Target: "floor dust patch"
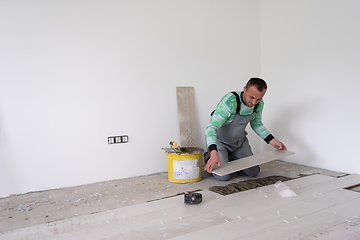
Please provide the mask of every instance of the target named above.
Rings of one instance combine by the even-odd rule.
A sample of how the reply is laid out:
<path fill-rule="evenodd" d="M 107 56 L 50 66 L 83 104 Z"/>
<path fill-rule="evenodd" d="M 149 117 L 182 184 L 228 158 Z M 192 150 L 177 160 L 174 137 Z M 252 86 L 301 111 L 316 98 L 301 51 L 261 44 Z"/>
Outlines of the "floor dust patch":
<path fill-rule="evenodd" d="M 286 177 L 282 176 L 270 176 L 265 178 L 253 179 L 244 181 L 240 181 L 236 183 L 232 183 L 224 186 L 214 186 L 209 189 L 209 190 L 222 195 L 224 196 L 230 194 L 244 191 L 274 184 L 279 181 L 283 181 L 281 182 L 287 181 L 293 179 L 293 178 Z"/>

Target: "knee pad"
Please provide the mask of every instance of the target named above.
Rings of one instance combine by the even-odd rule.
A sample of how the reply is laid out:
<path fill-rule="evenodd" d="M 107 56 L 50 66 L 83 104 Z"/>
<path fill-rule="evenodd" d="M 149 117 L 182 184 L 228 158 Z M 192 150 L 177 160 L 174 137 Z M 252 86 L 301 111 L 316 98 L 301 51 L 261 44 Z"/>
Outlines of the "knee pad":
<path fill-rule="evenodd" d="M 230 180 L 231 175 L 230 174 L 222 176 L 219 176 L 215 174 L 213 174 L 214 178 L 219 181 L 226 181 Z"/>
<path fill-rule="evenodd" d="M 256 177 L 260 172 L 260 168 L 259 166 L 256 166 L 246 169 L 240 171 L 240 174 L 248 177 Z"/>

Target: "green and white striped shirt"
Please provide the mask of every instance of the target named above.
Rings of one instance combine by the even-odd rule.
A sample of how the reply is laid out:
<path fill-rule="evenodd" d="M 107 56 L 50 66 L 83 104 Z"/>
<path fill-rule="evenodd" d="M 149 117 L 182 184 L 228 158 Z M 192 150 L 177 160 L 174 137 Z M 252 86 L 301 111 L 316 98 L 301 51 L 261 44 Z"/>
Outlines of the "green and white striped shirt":
<path fill-rule="evenodd" d="M 232 93 L 227 93 L 221 100 L 218 104 L 212 116 L 209 124 L 205 131 L 207 144 L 209 151 L 216 149 L 216 145 L 217 141 L 216 136 L 217 130 L 222 126 L 224 126 L 232 122 L 236 114 L 237 103 L 235 95 Z M 265 127 L 262 122 L 262 113 L 264 105 L 263 99 L 260 101 L 254 117 L 250 122 L 250 125 L 256 134 L 268 143 L 274 138 Z M 247 107 L 243 102 L 242 97 L 242 92 L 236 91 L 240 97 L 241 105 L 240 112 L 240 116 L 244 116 L 252 114 L 255 106 L 251 107 Z"/>

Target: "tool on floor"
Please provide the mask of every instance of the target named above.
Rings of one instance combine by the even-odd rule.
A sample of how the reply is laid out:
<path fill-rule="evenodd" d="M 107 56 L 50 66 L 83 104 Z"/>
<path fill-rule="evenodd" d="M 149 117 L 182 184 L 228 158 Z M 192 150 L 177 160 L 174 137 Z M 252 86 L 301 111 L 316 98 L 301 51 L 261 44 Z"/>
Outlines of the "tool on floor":
<path fill-rule="evenodd" d="M 184 197 L 184 203 L 192 205 L 194 204 L 198 204 L 202 202 L 202 194 L 200 193 L 191 193 L 185 192 Z"/>

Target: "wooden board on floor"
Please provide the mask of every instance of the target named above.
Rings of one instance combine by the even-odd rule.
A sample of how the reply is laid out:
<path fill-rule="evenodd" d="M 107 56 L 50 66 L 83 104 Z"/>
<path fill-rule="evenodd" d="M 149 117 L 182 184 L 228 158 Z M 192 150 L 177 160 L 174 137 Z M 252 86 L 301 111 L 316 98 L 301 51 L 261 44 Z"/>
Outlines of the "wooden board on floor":
<path fill-rule="evenodd" d="M 214 173 L 217 175 L 222 176 L 235 172 L 252 167 L 258 165 L 268 162 L 286 157 L 294 154 L 296 153 L 284 150 L 279 150 L 275 149 L 273 150 L 261 153 L 244 158 L 232 161 L 221 165 L 219 168 L 213 169 L 212 173 Z"/>

